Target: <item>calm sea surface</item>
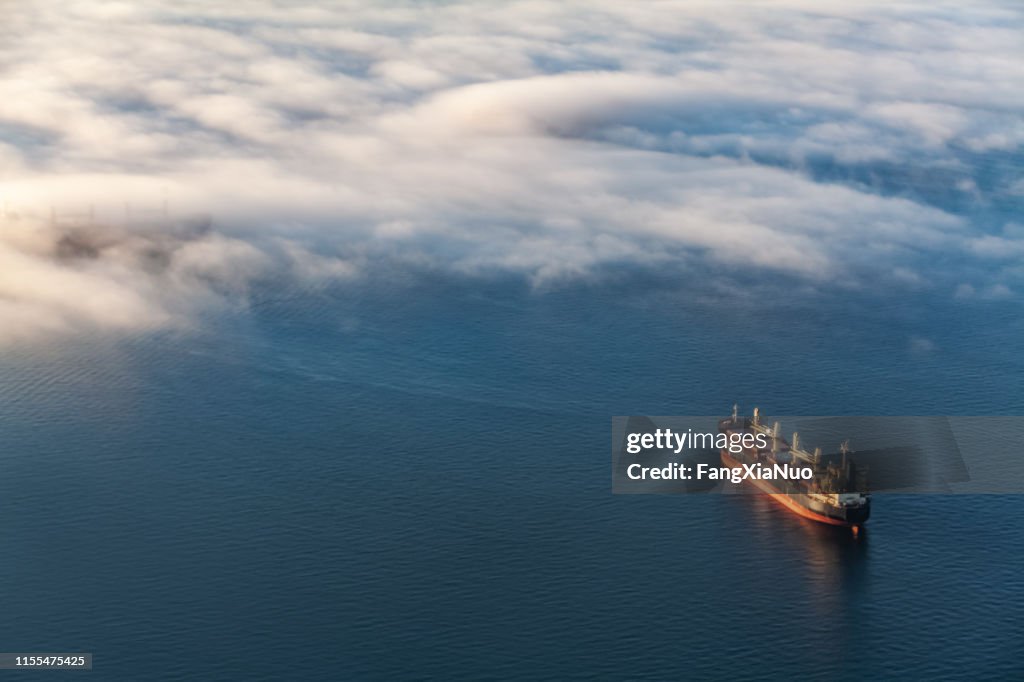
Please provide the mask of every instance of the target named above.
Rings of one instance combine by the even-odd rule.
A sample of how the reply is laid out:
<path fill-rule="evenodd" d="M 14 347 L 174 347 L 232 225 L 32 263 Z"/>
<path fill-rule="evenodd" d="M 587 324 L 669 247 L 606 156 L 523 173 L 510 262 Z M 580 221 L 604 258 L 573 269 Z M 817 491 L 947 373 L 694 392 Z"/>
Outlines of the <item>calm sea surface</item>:
<path fill-rule="evenodd" d="M 861 540 L 804 522 L 751 495 L 613 496 L 610 492 L 610 416 L 618 414 L 725 414 L 735 402 L 776 414 L 1021 414 L 1024 324 L 1015 305 L 858 297 L 761 306 L 692 297 L 661 282 L 532 292 L 517 284 L 424 280 L 413 285 L 257 298 L 249 312 L 216 316 L 199 330 L 118 341 L 98 338 L 7 352 L 0 361 L 0 647 L 5 651 L 92 651 L 95 679 L 630 679 L 760 679 L 768 672 L 809 679 L 1007 679 L 1024 677 L 1024 498 L 1009 496 L 876 496 L 869 530 Z"/>

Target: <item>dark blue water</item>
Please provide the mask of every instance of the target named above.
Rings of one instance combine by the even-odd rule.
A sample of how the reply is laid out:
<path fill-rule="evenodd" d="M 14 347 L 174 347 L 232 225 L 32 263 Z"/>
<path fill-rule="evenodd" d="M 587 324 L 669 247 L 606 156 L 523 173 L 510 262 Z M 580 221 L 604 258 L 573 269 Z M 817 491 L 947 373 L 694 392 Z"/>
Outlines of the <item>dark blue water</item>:
<path fill-rule="evenodd" d="M 860 540 L 798 519 L 753 496 L 613 496 L 610 492 L 610 417 L 615 414 L 712 414 L 758 403 L 767 414 L 1020 414 L 1024 406 L 1021 316 L 1013 303 L 929 304 L 928 298 L 806 295 L 762 305 L 729 297 L 693 297 L 681 283 L 632 281 L 534 293 L 516 282 L 467 282 L 425 277 L 392 289 L 358 285 L 338 291 L 257 297 L 250 312 L 208 321 L 199 331 L 117 340 L 99 338 L 8 352 L 0 362 L 1 641 L 5 651 L 93 651 L 96 679 L 763 679 L 767 674 L 816 679 L 1009 679 L 1024 675 L 1024 504 L 1015 496 L 876 496 L 870 529 Z"/>

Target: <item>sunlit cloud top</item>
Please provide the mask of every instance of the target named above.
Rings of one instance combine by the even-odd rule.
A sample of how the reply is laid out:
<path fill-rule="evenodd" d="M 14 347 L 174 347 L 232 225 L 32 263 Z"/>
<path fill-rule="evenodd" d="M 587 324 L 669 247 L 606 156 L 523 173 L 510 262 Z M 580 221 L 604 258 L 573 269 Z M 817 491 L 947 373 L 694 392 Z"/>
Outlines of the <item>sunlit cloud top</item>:
<path fill-rule="evenodd" d="M 759 2 L 244 2 L 37 2 L 0 2 L 0 203 L 0 341 L 86 327 L 135 330 L 188 322 L 197 307 L 240 302 L 254 281 L 268 277 L 346 281 L 372 263 L 419 264 L 472 276 L 498 271 L 519 274 L 539 286 L 595 275 L 617 264 L 685 269 L 695 257 L 728 268 L 749 265 L 817 286 L 935 286 L 946 299 L 1015 298 L 1024 288 L 1024 241 L 1019 216 L 1024 203 L 1024 15 L 1013 3 Z M 930 264 L 953 253 L 964 259 L 961 273 L 938 275 Z M 174 219 L 147 221 L 132 218 L 166 203 Z M 208 213 L 214 225 L 198 230 L 177 218 Z M 86 226 L 60 217 L 91 210 Z"/>

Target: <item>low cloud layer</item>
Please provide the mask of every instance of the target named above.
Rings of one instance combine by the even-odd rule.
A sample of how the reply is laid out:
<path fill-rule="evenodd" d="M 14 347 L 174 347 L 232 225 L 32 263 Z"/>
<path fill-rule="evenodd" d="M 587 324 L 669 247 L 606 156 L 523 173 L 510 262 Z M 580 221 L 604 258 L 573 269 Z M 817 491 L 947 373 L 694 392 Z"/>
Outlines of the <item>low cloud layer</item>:
<path fill-rule="evenodd" d="M 358 277 L 365 263 L 413 264 L 473 275 L 512 271 L 541 287 L 589 276 L 620 264 L 685 269 L 696 257 L 721 268 L 754 267 L 821 287 L 932 286 L 947 300 L 1015 299 L 1024 288 L 1021 173 L 1024 162 L 1024 14 L 1013 3 L 868 3 L 574 2 L 333 3 L 75 2 L 0 3 L 0 203 L 0 341 L 89 328 L 129 331 L 189 323 L 198 309 L 242 303 L 249 288 L 268 278 L 327 281 Z M 932 264 L 955 255 L 962 260 L 956 271 L 938 274 Z M 172 219 L 139 219 L 167 200 Z M 181 216 L 211 214 L 211 228 Z M 89 220 L 71 216 L 93 207 Z"/>

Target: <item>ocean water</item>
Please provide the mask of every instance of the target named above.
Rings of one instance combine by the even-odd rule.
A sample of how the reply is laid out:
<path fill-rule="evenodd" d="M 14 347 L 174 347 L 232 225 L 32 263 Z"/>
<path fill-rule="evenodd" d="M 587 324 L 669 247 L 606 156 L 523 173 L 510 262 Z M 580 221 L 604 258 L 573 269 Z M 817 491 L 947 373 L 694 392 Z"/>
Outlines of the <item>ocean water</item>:
<path fill-rule="evenodd" d="M 812 295 L 775 300 L 770 309 L 728 296 L 693 296 L 687 284 L 636 278 L 538 291 L 514 280 L 473 281 L 423 275 L 413 282 L 354 285 L 335 290 L 254 297 L 249 310 L 214 315 L 195 329 L 129 338 L 81 338 L 7 352 L 0 361 L 0 604 L 0 640 L 5 651 L 92 651 L 96 679 L 763 679 L 767 674 L 814 679 L 1012 679 L 1024 676 L 1024 504 L 1019 496 L 877 495 L 868 531 L 860 539 L 795 518 L 760 498 L 743 495 L 612 496 L 609 417 L 618 414 L 725 414 L 734 402 L 772 414 L 1020 414 L 1024 405 L 1021 315 L 1012 302 L 934 304 L 927 296 Z"/>

